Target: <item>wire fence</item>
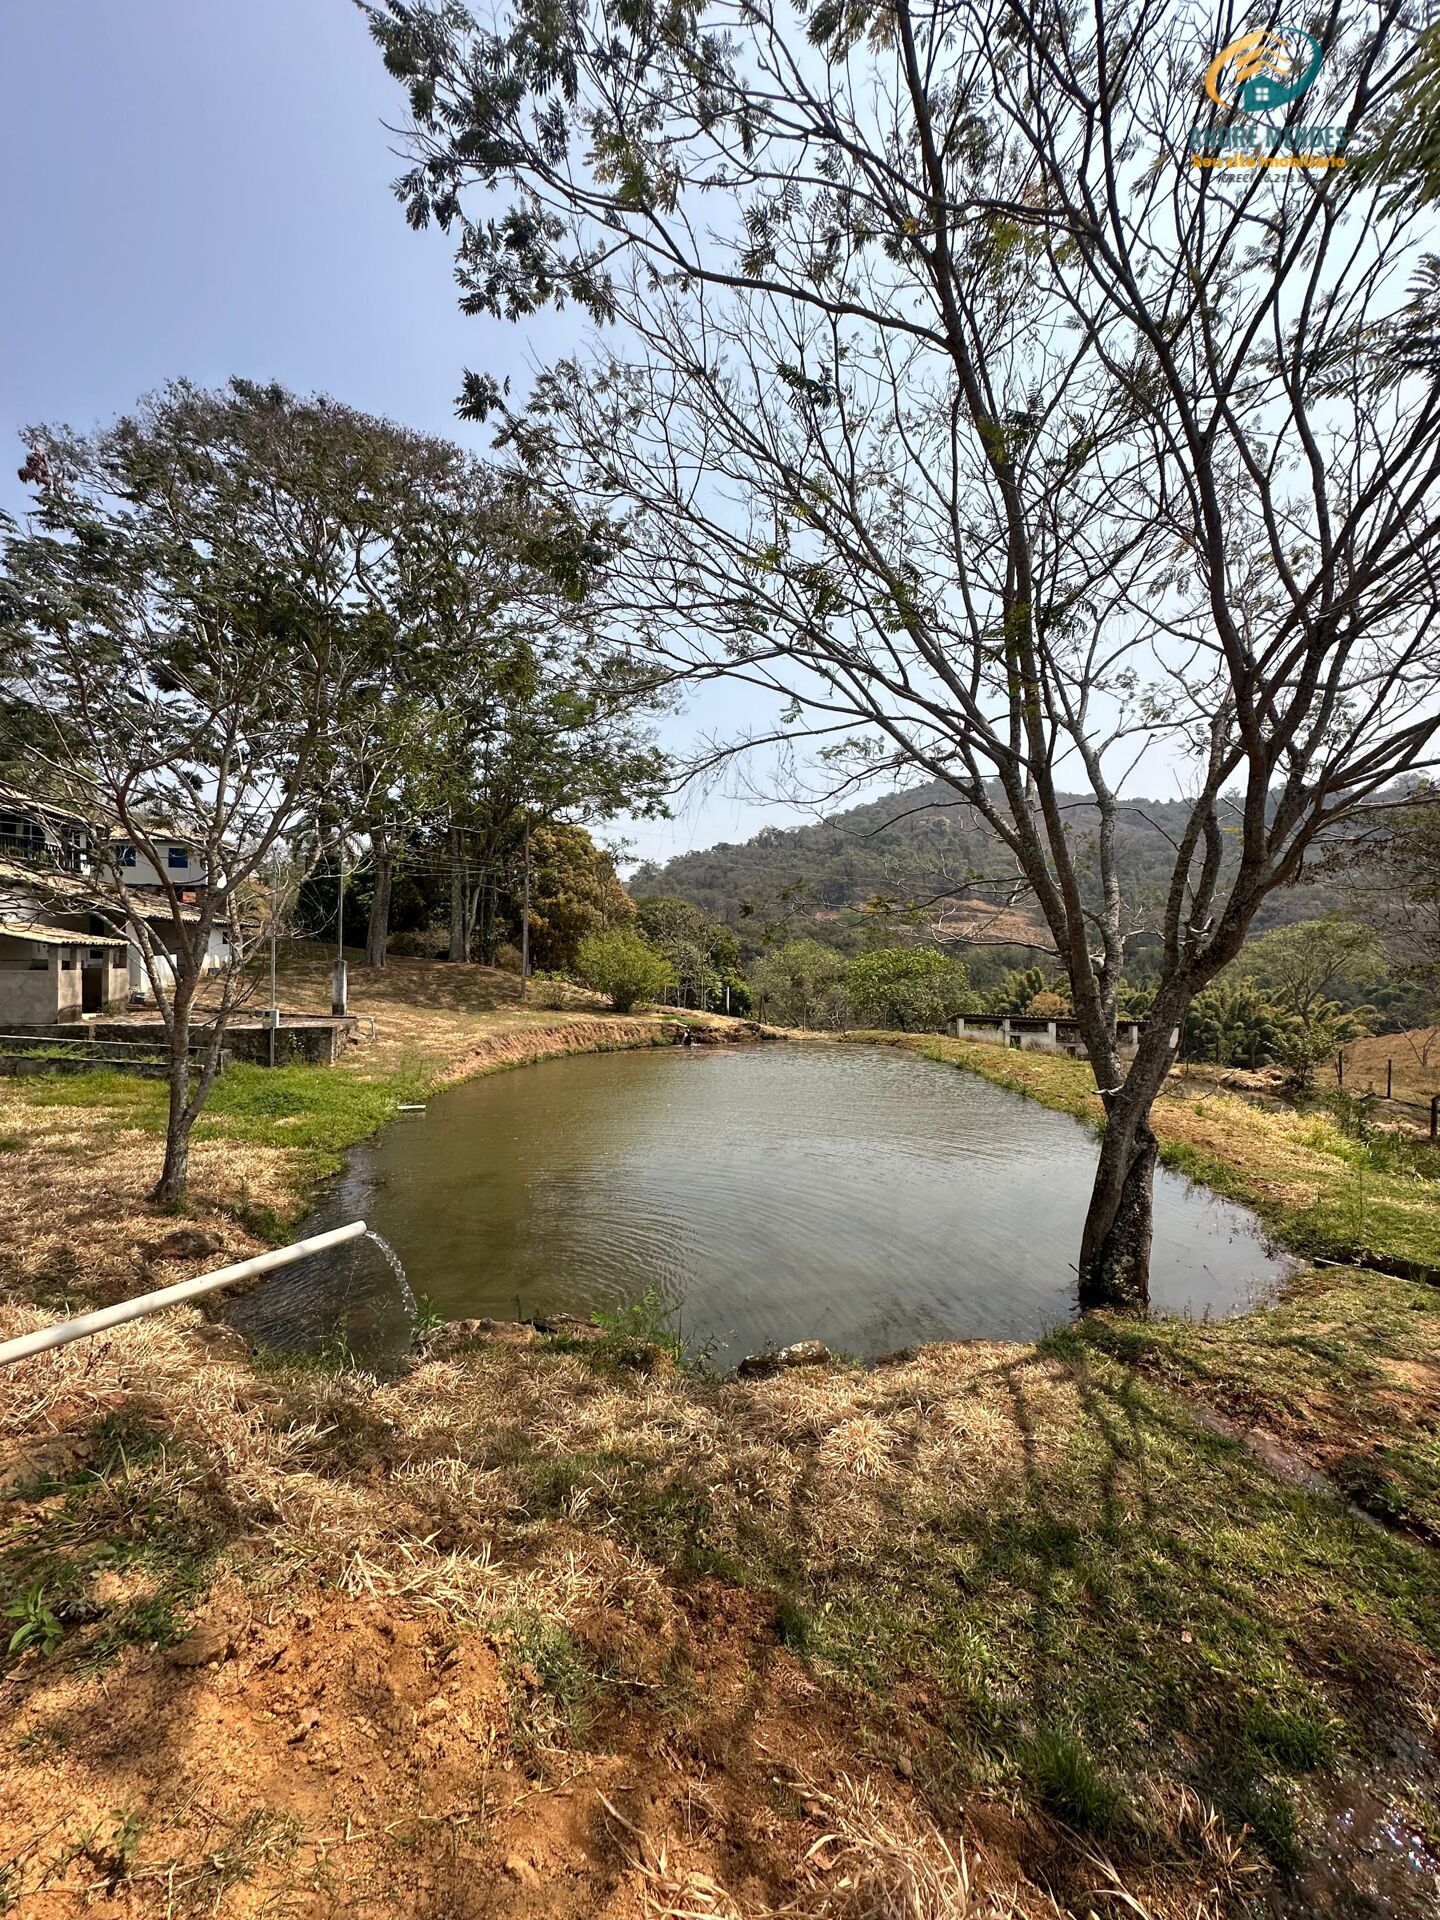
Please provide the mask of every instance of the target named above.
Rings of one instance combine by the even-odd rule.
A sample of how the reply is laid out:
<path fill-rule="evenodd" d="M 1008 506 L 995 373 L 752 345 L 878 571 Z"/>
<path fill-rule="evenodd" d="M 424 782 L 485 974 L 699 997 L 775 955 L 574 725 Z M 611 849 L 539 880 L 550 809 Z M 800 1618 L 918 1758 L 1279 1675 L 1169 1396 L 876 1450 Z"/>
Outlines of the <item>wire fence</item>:
<path fill-rule="evenodd" d="M 1378 1067 L 1357 1066 L 1353 1063 L 1347 1068 L 1345 1054 L 1342 1049 L 1335 1057 L 1337 1087 L 1361 1098 L 1382 1101 L 1392 1106 L 1423 1115 L 1428 1121 L 1429 1138 L 1433 1141 L 1440 1140 L 1440 1090 L 1418 1099 L 1409 1099 L 1395 1093 L 1395 1064 L 1393 1056 L 1385 1059 L 1383 1092 L 1378 1083 Z M 1359 1085 L 1358 1080 L 1368 1080 L 1369 1084 Z"/>

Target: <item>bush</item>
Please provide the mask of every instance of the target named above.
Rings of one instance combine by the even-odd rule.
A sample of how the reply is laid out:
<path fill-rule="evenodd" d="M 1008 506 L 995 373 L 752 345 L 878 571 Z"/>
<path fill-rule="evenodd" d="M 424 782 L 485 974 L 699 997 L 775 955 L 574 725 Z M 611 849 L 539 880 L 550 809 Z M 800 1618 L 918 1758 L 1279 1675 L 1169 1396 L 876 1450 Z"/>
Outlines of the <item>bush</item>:
<path fill-rule="evenodd" d="M 1058 1017 L 1056 1012 L 1047 1011 L 1050 999 L 1059 1002 L 1059 1013 L 1068 1013 L 1070 1009 L 1069 989 L 1063 977 L 1049 979 L 1038 964 L 1025 969 L 1008 971 L 998 987 L 987 996 L 986 1011 L 1003 1016 L 1019 1016 L 1038 1012 L 1048 1018 Z M 1033 1004 L 1038 997 L 1046 1003 L 1038 1010 Z"/>
<path fill-rule="evenodd" d="M 1070 1014 L 1069 1002 L 1056 992 L 1047 989 L 1034 994 L 1026 1010 L 1030 1016 L 1048 1019 L 1057 1019 Z"/>
<path fill-rule="evenodd" d="M 1344 1045 L 1366 1031 L 1368 1009 L 1344 1010 L 1334 1001 L 1320 1001 L 1309 1007 L 1304 1016 L 1294 1018 L 1277 1039 L 1274 1058 L 1286 1071 L 1288 1085 L 1295 1092 L 1307 1092 L 1313 1087 L 1316 1068 L 1336 1057 Z"/>
<path fill-rule="evenodd" d="M 845 962 L 840 954 L 814 939 L 791 940 L 756 961 L 751 972 L 750 989 L 762 1017 L 782 1026 L 809 1029 L 823 1028 L 838 1029 L 850 1025 L 850 1007 L 841 985 Z"/>
<path fill-rule="evenodd" d="M 975 1005 L 965 967 L 933 948 L 893 947 L 858 956 L 845 966 L 844 985 L 859 1024 L 898 1031 L 940 1031 L 954 1015 Z"/>
<path fill-rule="evenodd" d="M 1203 990 L 1194 1000 L 1186 1016 L 1184 1031 L 1184 1052 L 1189 1059 L 1254 1069 L 1274 1061 L 1289 1024 L 1285 1015 L 1250 981 L 1222 981 Z"/>
<path fill-rule="evenodd" d="M 664 957 L 635 932 L 616 931 L 589 935 L 579 943 L 576 972 L 585 985 L 607 997 L 616 1012 L 630 1012 L 641 1001 L 652 1000 L 675 981 L 672 970 Z"/>

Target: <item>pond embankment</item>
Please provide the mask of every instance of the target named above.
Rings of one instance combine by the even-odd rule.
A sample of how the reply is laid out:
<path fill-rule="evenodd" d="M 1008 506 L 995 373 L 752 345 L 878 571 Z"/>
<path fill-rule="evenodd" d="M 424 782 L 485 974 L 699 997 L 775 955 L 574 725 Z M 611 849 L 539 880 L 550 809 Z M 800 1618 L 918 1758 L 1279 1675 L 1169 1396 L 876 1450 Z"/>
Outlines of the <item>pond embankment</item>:
<path fill-rule="evenodd" d="M 872 1369 L 837 1363 L 730 1381 L 692 1375 L 642 1326 L 600 1334 L 508 1328 L 445 1335 L 412 1371 L 386 1383 L 342 1365 L 256 1360 L 232 1334 L 177 1313 L 0 1373 L 0 1906 L 45 1920 L 174 1915 L 626 1920 L 679 1911 L 739 1920 L 902 1912 L 1069 1920 L 1068 1916 L 1433 1916 L 1440 1872 L 1435 1731 L 1440 1715 L 1440 1559 L 1416 1535 L 1439 1506 L 1440 1293 L 1376 1275 L 1333 1269 L 1296 1276 L 1278 1304 L 1216 1326 L 1099 1321 L 1034 1342 L 939 1344 Z M 438 1004 L 380 1042 L 364 1073 L 257 1076 L 197 1149 L 200 1190 L 228 1198 L 193 1225 L 234 1231 L 239 1182 L 280 1207 L 400 1101 L 433 1085 L 482 1015 L 530 1048 L 547 1017 Z M 38 1113 L 48 1131 L 16 1148 L 62 1178 L 76 1156 L 69 1247 L 158 1245 L 174 1230 L 139 1199 L 157 1147 L 143 1093 L 120 1088 L 94 1107 L 63 1100 L 4 1112 L 10 1132 Z M 1361 1176 L 1378 1251 L 1409 1245 L 1405 1201 L 1318 1132 L 1309 1137 L 1205 1095 L 1183 1121 L 1193 1146 L 1258 1191 L 1329 1217 Z M 1379 1533 L 1191 1417 L 1191 1390 L 1319 1451 L 1413 1528 Z M 34 1318 L 13 1278 L 0 1337 Z M 97 1169 L 119 1189 L 113 1217 L 96 1202 Z M 415 976 L 438 999 L 459 984 Z"/>
<path fill-rule="evenodd" d="M 305 1212 L 320 1184 L 340 1170 L 350 1149 L 439 1085 L 557 1055 L 673 1044 L 677 1031 L 674 1014 L 608 1015 L 594 1003 L 547 1009 L 520 1003 L 517 978 L 487 969 L 400 958 L 381 973 L 352 972 L 352 1007 L 376 1019 L 373 1037 L 362 1027 L 337 1068 L 233 1066 L 217 1083 L 193 1138 L 191 1194 L 185 1217 L 205 1239 L 208 1265 L 241 1258 L 285 1238 Z M 171 1251 L 172 1227 L 146 1200 L 162 1156 L 166 1093 L 160 1084 L 118 1071 L 0 1083 L 0 1294 L 63 1312 L 149 1290 L 195 1270 L 195 1259 Z M 299 944 L 282 951 L 280 1002 L 296 1013 L 328 1006 L 328 956 Z M 687 1015 L 691 1029 L 749 1038 L 747 1023 Z"/>

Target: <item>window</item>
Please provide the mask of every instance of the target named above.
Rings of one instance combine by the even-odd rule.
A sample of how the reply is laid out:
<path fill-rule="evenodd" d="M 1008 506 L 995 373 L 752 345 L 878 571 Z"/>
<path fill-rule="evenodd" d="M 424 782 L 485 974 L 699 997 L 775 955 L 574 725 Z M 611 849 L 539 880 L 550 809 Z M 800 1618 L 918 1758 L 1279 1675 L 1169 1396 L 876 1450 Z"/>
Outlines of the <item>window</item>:
<path fill-rule="evenodd" d="M 189 865 L 187 850 L 183 847 L 171 845 L 167 851 L 167 865 L 169 869 L 186 869 Z"/>
<path fill-rule="evenodd" d="M 133 845 L 126 844 L 119 849 L 119 862 L 122 867 L 134 867 L 136 863 L 136 850 Z"/>

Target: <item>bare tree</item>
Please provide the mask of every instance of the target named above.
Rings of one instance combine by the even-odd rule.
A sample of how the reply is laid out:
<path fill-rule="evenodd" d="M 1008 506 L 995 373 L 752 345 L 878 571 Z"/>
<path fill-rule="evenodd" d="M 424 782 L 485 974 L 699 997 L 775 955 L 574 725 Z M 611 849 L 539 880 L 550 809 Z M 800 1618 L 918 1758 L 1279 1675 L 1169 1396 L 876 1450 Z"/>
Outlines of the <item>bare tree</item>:
<path fill-rule="evenodd" d="M 1204 94 L 1202 77 L 1241 28 L 1169 0 L 939 0 L 939 4 L 583 4 L 562 13 L 528 0 L 484 30 L 460 8 L 391 3 L 370 15 L 388 67 L 409 88 L 414 165 L 397 186 L 412 221 L 454 227 L 466 306 L 517 318 L 552 300 L 577 302 L 611 331 L 586 360 L 554 366 L 515 413 L 490 381 L 467 380 L 471 413 L 502 409 L 505 437 L 530 460 L 628 515 L 621 607 L 659 655 L 693 673 L 727 672 L 788 702 L 788 727 L 839 766 L 943 779 L 997 834 L 1032 892 L 1065 969 L 1107 1119 L 1078 1265 L 1085 1306 L 1146 1300 L 1155 1142 L 1149 1119 L 1190 1000 L 1239 950 L 1266 895 L 1296 879 L 1309 848 L 1402 771 L 1427 763 L 1437 723 L 1436 560 L 1440 406 L 1433 338 L 1440 298 L 1421 266 L 1423 219 L 1356 186 L 1333 158 L 1393 105 L 1414 40 L 1390 0 L 1366 29 L 1342 27 L 1334 4 L 1312 25 L 1325 51 L 1319 80 L 1260 134 Z M 1127 898 L 1114 839 L 1137 778 L 1158 769 L 1188 801 L 1159 903 Z M 1141 931 L 1161 936 L 1155 1005 L 1128 1071 L 1116 1053 L 1115 1008 L 1128 942 Z M 1078 837 L 1061 795 L 1079 788 L 1095 825 Z M 1254 164 L 1273 136 L 1283 166 Z"/>

